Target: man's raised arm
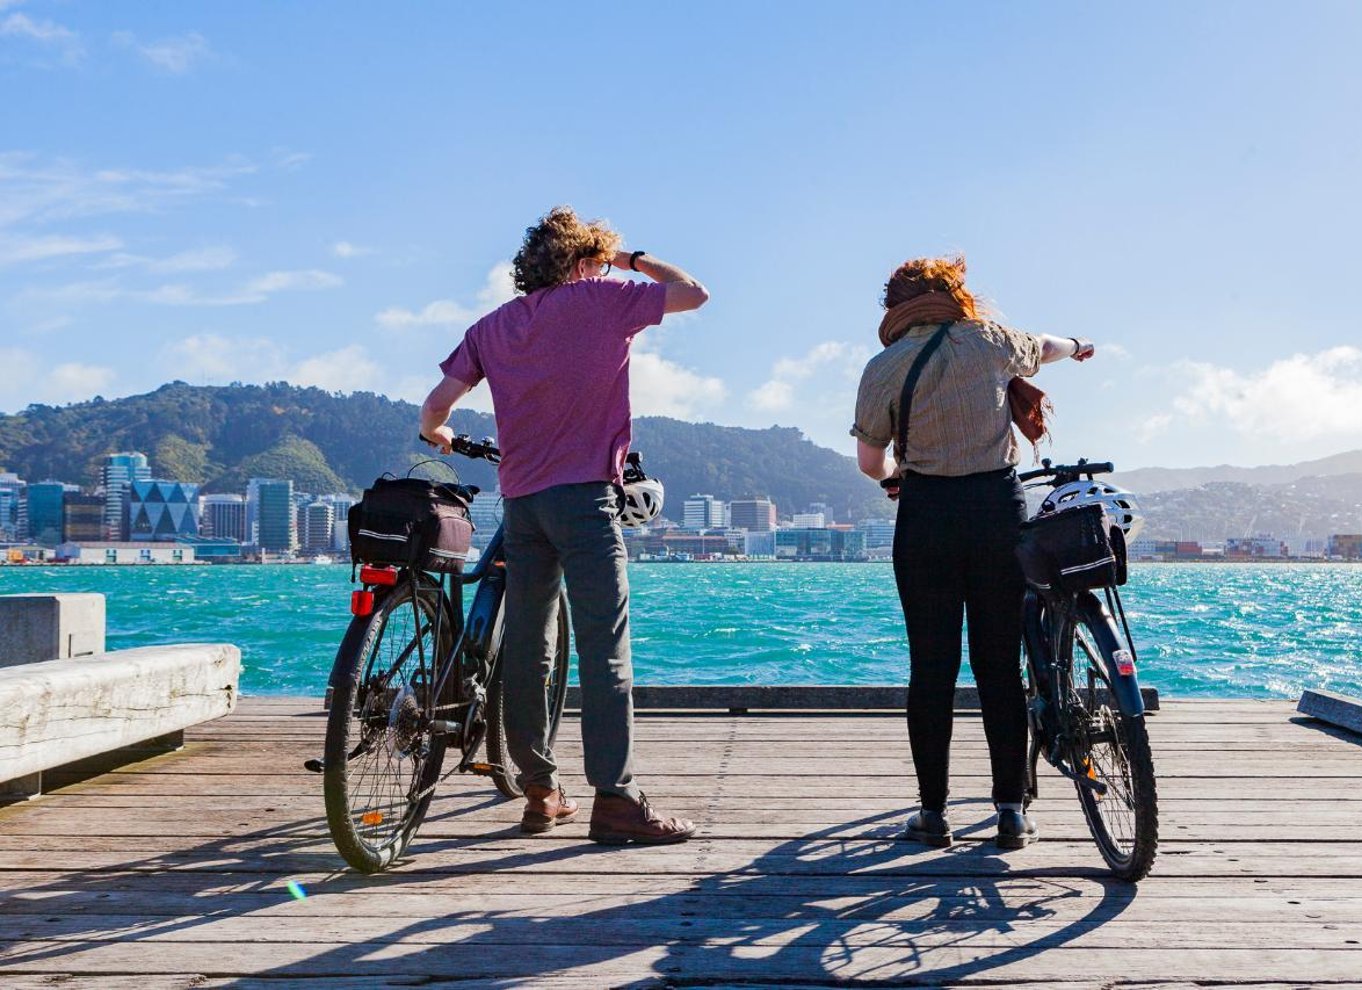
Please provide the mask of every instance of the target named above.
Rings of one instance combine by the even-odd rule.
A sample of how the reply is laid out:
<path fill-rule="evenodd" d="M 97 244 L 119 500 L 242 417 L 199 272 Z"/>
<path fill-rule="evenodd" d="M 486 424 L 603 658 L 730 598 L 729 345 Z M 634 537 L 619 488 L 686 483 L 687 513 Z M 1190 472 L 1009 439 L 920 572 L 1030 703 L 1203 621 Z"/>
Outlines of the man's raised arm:
<path fill-rule="evenodd" d="M 612 263 L 616 269 L 638 271 L 654 281 L 666 285 L 664 312 L 668 313 L 695 310 L 704 305 L 709 299 L 709 292 L 698 280 L 681 269 L 645 253 L 618 251 Z"/>

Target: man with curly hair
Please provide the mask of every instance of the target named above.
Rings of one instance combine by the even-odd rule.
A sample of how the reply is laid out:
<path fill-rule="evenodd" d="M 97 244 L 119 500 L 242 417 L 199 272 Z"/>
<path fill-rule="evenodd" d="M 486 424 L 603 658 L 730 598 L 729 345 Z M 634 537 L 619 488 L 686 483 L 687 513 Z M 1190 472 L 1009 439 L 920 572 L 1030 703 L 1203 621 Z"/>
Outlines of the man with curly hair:
<path fill-rule="evenodd" d="M 444 376 L 425 401 L 421 415 L 421 432 L 448 453 L 453 434 L 445 423 L 456 402 L 485 377 L 492 395 L 502 456 L 499 468 L 507 571 L 504 683 L 508 748 L 521 772 L 528 802 L 520 826 L 525 833 L 545 832 L 574 818 L 579 805 L 562 791 L 548 737 L 549 715 L 544 684 L 551 668 L 560 584 L 565 580 L 579 660 L 585 772 L 595 792 L 588 837 L 605 844 L 680 842 L 695 833 L 693 822 L 656 814 L 634 781 L 632 767 L 633 716 L 626 555 L 618 522 L 623 468 L 631 437 L 628 373 L 632 337 L 668 313 L 697 309 L 708 300 L 707 290 L 689 274 L 642 251 L 621 252 L 619 235 L 601 222 L 582 222 L 569 207 L 556 207 L 527 231 L 514 263 L 514 281 L 521 295 L 476 322 L 441 366 Z M 616 280 L 603 277 L 611 267 L 642 273 L 650 282 Z"/>

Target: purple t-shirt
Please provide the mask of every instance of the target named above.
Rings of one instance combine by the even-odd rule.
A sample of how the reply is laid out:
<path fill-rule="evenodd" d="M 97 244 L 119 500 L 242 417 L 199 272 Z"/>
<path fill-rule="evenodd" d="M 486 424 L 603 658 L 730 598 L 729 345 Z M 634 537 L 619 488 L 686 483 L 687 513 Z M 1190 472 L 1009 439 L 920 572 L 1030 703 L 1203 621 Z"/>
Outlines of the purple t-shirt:
<path fill-rule="evenodd" d="M 621 481 L 623 464 L 631 439 L 628 371 L 631 340 L 642 328 L 660 323 L 664 314 L 665 284 L 593 278 L 543 289 L 506 303 L 474 324 L 440 367 L 444 374 L 472 386 L 487 378 L 492 396 L 502 460 L 499 469 L 500 488 L 505 497 L 525 496 L 556 485 L 594 481 Z"/>

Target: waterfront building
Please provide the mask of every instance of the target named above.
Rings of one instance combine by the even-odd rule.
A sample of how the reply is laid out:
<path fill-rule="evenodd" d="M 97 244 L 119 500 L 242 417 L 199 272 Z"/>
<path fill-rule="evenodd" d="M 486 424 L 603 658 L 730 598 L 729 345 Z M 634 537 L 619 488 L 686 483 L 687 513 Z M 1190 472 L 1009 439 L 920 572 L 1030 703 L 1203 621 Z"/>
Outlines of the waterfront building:
<path fill-rule="evenodd" d="M 775 555 L 779 558 L 825 560 L 850 560 L 863 559 L 865 555 L 865 537 L 862 531 L 851 529 L 818 528 L 808 527 L 796 528 L 792 527 L 775 531 L 776 544 Z"/>
<path fill-rule="evenodd" d="M 16 542 L 28 538 L 26 483 L 17 474 L 10 472 L 0 472 L 0 542 Z"/>
<path fill-rule="evenodd" d="M 232 494 L 212 494 L 200 496 L 200 534 L 217 539 L 226 539 L 244 543 L 246 537 L 246 500 L 242 495 Z"/>
<path fill-rule="evenodd" d="M 222 563 L 239 563 L 242 558 L 242 544 L 235 539 L 201 536 L 184 536 L 176 538 L 175 543 L 192 549 L 195 562 Z"/>
<path fill-rule="evenodd" d="M 146 454 L 136 451 L 126 451 L 107 455 L 101 471 L 101 479 L 105 500 L 105 535 L 109 540 L 118 541 L 126 539 L 128 531 L 129 507 L 129 487 L 133 481 L 150 480 L 151 472 Z"/>
<path fill-rule="evenodd" d="M 296 522 L 293 506 L 293 484 L 292 480 L 266 479 L 251 479 L 257 500 L 256 519 L 256 541 L 262 550 L 277 553 L 290 553 L 298 546 Z"/>
<path fill-rule="evenodd" d="M 776 532 L 772 529 L 768 530 L 746 531 L 744 536 L 743 553 L 750 558 L 773 558 L 776 554 Z"/>
<path fill-rule="evenodd" d="M 27 485 L 27 512 L 30 537 L 37 543 L 47 546 L 55 546 L 64 541 L 64 499 L 68 489 L 79 492 L 78 486 L 72 486 L 56 481 L 49 480 Z"/>
<path fill-rule="evenodd" d="M 1347 560 L 1362 560 L 1362 534 L 1336 534 L 1329 537 L 1328 554 L 1332 557 L 1337 557 Z"/>
<path fill-rule="evenodd" d="M 501 522 L 503 512 L 501 492 L 498 488 L 490 492 L 481 492 L 472 501 L 469 507 L 469 517 L 474 527 L 471 544 L 480 551 L 486 548 Z M 638 531 L 626 527 L 622 530 L 627 538 Z"/>
<path fill-rule="evenodd" d="M 874 549 L 884 547 L 892 547 L 896 523 L 894 519 L 888 518 L 868 518 L 860 521 L 856 527 L 864 533 L 866 549 Z"/>
<path fill-rule="evenodd" d="M 176 537 L 199 535 L 199 508 L 197 484 L 165 480 L 139 479 L 128 483 L 128 540 L 136 542 L 151 541 L 160 542 L 173 541 Z"/>
<path fill-rule="evenodd" d="M 824 526 L 832 526 L 835 522 L 834 513 L 831 506 L 826 503 L 818 502 L 814 502 L 809 505 L 806 511 L 810 513 L 821 513 L 825 520 Z"/>
<path fill-rule="evenodd" d="M 694 494 L 683 502 L 683 511 L 682 528 L 693 530 L 700 530 L 723 527 L 723 503 L 710 494 Z"/>
<path fill-rule="evenodd" d="M 333 506 L 329 503 L 317 500 L 300 508 L 298 512 L 298 537 L 301 548 L 311 553 L 322 553 L 332 549 L 335 518 Z"/>
<path fill-rule="evenodd" d="M 347 493 L 334 493 L 322 496 L 321 500 L 331 506 L 333 515 L 331 550 L 349 553 L 348 521 L 349 510 L 357 501 Z"/>
<path fill-rule="evenodd" d="M 734 500 L 730 506 L 730 525 L 734 528 L 747 530 L 751 532 L 764 532 L 776 529 L 777 512 L 775 503 L 768 496 Z"/>
<path fill-rule="evenodd" d="M 798 529 L 823 529 L 828 525 L 825 513 L 821 511 L 812 511 L 792 514 L 791 527 Z"/>
<path fill-rule="evenodd" d="M 69 542 L 63 543 L 57 547 L 55 557 L 58 561 L 75 564 L 109 565 L 122 564 L 190 564 L 195 562 L 195 552 L 192 546 L 171 542 L 106 541 L 80 544 Z"/>
<path fill-rule="evenodd" d="M 105 499 L 98 495 L 84 495 L 67 491 L 63 497 L 63 539 L 68 542 L 95 542 L 103 540 Z"/>

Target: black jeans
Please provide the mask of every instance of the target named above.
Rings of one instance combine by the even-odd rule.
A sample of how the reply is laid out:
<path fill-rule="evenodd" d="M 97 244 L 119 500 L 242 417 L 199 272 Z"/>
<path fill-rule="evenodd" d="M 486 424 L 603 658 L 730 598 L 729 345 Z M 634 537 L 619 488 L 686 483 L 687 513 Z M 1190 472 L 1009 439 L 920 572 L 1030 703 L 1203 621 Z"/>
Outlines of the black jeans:
<path fill-rule="evenodd" d="M 1026 517 L 1023 493 L 1013 471 L 1009 470 L 957 477 L 911 475 L 901 485 L 893 554 L 896 581 L 905 616 L 910 654 L 910 679 L 907 702 L 909 736 L 923 808 L 939 810 L 946 808 L 955 687 L 961 661 L 962 623 L 967 617 L 970 662 L 978 688 L 993 780 L 992 797 L 995 803 L 1023 802 L 1026 785 L 1027 720 L 1020 666 L 1021 608 L 1025 584 L 1015 553 L 1020 523 Z"/>

